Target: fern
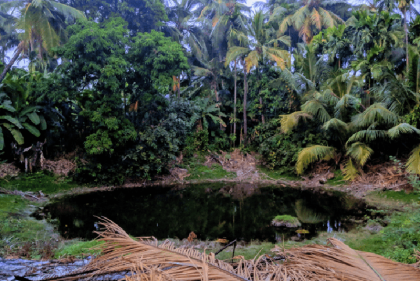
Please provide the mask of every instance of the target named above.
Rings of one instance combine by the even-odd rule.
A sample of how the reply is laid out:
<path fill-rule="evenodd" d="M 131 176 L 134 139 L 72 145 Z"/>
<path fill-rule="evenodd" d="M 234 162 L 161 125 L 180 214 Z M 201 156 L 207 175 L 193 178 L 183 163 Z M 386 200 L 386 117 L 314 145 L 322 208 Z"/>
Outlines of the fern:
<path fill-rule="evenodd" d="M 300 120 L 302 119 L 307 120 L 305 119 L 310 119 L 313 117 L 310 115 L 302 111 L 296 111 L 296 112 L 286 115 L 281 115 L 280 117 L 281 129 L 283 133 L 288 133 L 298 125 Z"/>
<path fill-rule="evenodd" d="M 327 161 L 335 157 L 335 148 L 327 146 L 318 145 L 314 145 L 314 146 L 307 147 L 305 148 L 299 153 L 298 158 L 296 165 L 296 170 L 298 175 L 302 174 L 307 167 L 312 163 L 316 162 L 317 161 L 323 160 Z"/>
<path fill-rule="evenodd" d="M 357 177 L 358 173 L 359 173 L 357 169 L 354 165 L 351 158 L 345 163 L 345 165 L 343 170 L 344 176 L 344 178 L 343 179 L 347 181 L 352 181 Z"/>
<path fill-rule="evenodd" d="M 413 149 L 409 158 L 406 164 L 406 167 L 408 171 L 413 173 L 420 174 L 420 145 Z"/>
<path fill-rule="evenodd" d="M 356 142 L 351 145 L 348 149 L 346 155 L 347 155 L 351 157 L 355 160 L 356 160 L 359 165 L 363 167 L 366 162 L 372 154 L 373 150 L 365 144 L 361 142 Z"/>

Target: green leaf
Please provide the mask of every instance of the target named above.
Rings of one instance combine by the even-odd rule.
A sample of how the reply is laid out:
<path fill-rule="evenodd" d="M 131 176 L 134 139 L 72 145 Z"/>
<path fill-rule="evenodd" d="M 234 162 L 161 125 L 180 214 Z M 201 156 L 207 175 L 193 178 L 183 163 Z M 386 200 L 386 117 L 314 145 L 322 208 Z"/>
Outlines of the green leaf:
<path fill-rule="evenodd" d="M 43 115 L 40 115 L 40 129 L 42 130 L 46 130 L 47 128 L 47 124 L 45 119 Z"/>
<path fill-rule="evenodd" d="M 33 112 L 27 115 L 32 122 L 36 125 L 39 125 L 40 123 L 40 119 L 39 115 L 35 112 Z"/>
<path fill-rule="evenodd" d="M 10 131 L 16 141 L 19 145 L 23 145 L 24 143 L 24 139 L 20 131 L 14 128 L 11 124 L 7 123 L 3 123 L 0 125 L 2 125 Z"/>
<path fill-rule="evenodd" d="M 42 108 L 39 106 L 28 106 L 19 113 L 19 117 L 21 117 L 27 114 L 27 113 L 34 112 L 36 110 Z"/>
<path fill-rule="evenodd" d="M 31 125 L 27 123 L 23 123 L 22 125 L 32 134 L 36 137 L 39 137 L 40 135 L 40 131 L 38 129 Z"/>
<path fill-rule="evenodd" d="M 2 105 L 0 105 L 0 109 L 4 109 L 9 111 L 10 112 L 15 112 L 16 110 L 12 105 L 11 107 L 12 102 L 10 101 L 4 101 Z"/>
<path fill-rule="evenodd" d="M 0 116 L 0 119 L 4 119 L 8 121 L 20 129 L 23 129 L 23 127 L 19 121 L 15 118 L 14 118 L 11 116 Z"/>

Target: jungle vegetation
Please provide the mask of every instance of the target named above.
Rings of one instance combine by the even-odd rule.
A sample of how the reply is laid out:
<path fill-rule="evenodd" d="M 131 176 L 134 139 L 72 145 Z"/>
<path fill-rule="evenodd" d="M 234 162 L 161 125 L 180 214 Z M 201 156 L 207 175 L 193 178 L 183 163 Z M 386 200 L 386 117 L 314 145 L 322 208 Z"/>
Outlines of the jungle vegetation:
<path fill-rule="evenodd" d="M 128 177 L 151 178 L 168 170 L 177 156 L 192 157 L 196 154 L 238 148 L 245 152 L 257 151 L 263 156 L 268 167 L 290 173 L 303 174 L 314 163 L 323 160 L 342 165 L 346 180 L 353 180 L 369 161 L 395 156 L 408 158 L 406 167 L 412 174 L 420 174 L 420 19 L 413 0 L 384 1 L 372 0 L 370 4 L 354 5 L 347 1 L 307 0 L 272 0 L 257 2 L 252 8 L 242 0 L 121 0 L 117 1 L 79 0 L 0 0 L 0 156 L 3 161 L 13 161 L 17 156 L 16 151 L 41 142 L 47 159 L 77 150 L 79 165 L 74 177 L 83 182 L 121 183 Z M 24 66 L 12 67 L 20 60 L 30 62 Z"/>

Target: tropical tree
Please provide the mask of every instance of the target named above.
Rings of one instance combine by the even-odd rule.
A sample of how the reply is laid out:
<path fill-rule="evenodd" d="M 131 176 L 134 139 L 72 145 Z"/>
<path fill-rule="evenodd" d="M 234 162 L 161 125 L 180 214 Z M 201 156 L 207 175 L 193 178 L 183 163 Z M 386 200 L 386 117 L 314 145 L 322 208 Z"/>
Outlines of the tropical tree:
<path fill-rule="evenodd" d="M 409 70 L 409 45 L 408 36 L 407 17 L 407 8 L 410 8 L 411 5 L 409 4 L 414 3 L 414 0 L 397 0 L 398 2 L 398 7 L 403 14 L 404 18 L 404 27 L 405 37 L 406 57 L 406 61 L 407 73 Z"/>
<path fill-rule="evenodd" d="M 284 18 L 280 25 L 279 32 L 283 34 L 289 26 L 293 26 L 298 31 L 300 36 L 303 38 L 304 42 L 309 43 L 312 41 L 313 36 L 324 28 L 327 28 L 335 26 L 339 24 L 344 24 L 343 19 L 333 12 L 327 9 L 326 6 L 331 3 L 331 1 L 317 0 L 303 0 L 298 3 L 300 3 L 300 7 L 295 13 Z M 336 5 L 341 5 L 349 6 L 345 1 L 334 1 Z"/>
<path fill-rule="evenodd" d="M 202 3 L 198 0 L 174 0 L 172 5 L 166 7 L 166 12 L 169 20 L 165 25 L 161 27 L 163 31 L 171 36 L 176 41 L 189 46 L 194 56 L 201 58 L 206 50 L 201 24 L 195 20 L 194 9 Z"/>
<path fill-rule="evenodd" d="M 25 0 L 21 0 L 15 5 L 20 5 L 24 4 L 25 8 L 22 10 L 20 15 L 17 20 L 17 28 L 23 30 L 24 32 L 20 34 L 21 38 L 21 41 L 15 51 L 14 55 L 10 61 L 6 66 L 0 76 L 0 82 L 2 81 L 7 72 L 15 62 L 21 53 L 25 50 L 29 50 L 33 51 L 38 47 L 38 58 L 42 61 L 44 52 L 49 52 L 52 48 L 58 46 L 65 38 L 65 34 L 64 30 L 69 22 L 79 19 L 85 18 L 83 13 L 69 6 L 58 3 L 52 0 L 36 0 L 28 2 Z"/>
<path fill-rule="evenodd" d="M 234 46 L 230 48 L 227 54 L 225 65 L 227 65 L 238 58 L 243 58 L 244 74 L 244 99 L 243 103 L 244 111 L 244 135 L 246 136 L 247 132 L 246 113 L 248 86 L 246 80 L 246 75 L 250 72 L 251 68 L 255 67 L 258 69 L 259 64 L 262 62 L 266 62 L 270 61 L 277 64 L 277 66 L 283 69 L 290 65 L 290 56 L 287 51 L 279 47 L 280 45 L 289 46 L 290 44 L 290 40 L 288 36 L 284 36 L 276 37 L 273 29 L 267 25 L 267 15 L 262 11 L 256 12 L 248 29 L 248 34 L 253 39 L 247 47 Z"/>

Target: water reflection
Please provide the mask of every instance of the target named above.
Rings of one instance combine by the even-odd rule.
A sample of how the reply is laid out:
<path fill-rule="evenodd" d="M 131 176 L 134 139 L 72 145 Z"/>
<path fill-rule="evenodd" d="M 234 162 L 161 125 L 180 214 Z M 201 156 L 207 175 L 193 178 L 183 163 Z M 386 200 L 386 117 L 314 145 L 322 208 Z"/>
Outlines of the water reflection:
<path fill-rule="evenodd" d="M 277 215 L 289 215 L 297 217 L 302 223 L 301 229 L 309 231 L 305 238 L 313 237 L 320 231 L 347 231 L 353 225 L 345 220 L 350 216 L 356 216 L 361 217 L 365 208 L 363 202 L 338 194 L 332 195 L 317 193 L 291 188 L 263 187 L 259 188 L 255 185 L 230 185 L 226 186 L 200 185 L 182 189 L 178 188 L 163 187 L 123 189 L 105 192 L 97 192 L 65 198 L 49 205 L 45 209 L 51 213 L 52 218 L 59 218 L 59 230 L 64 237 L 72 238 L 76 237 L 91 238 L 97 236 L 91 232 L 97 230 L 97 216 L 104 216 L 114 221 L 133 236 L 154 236 L 159 239 L 172 238 L 186 238 L 191 231 L 197 234 L 198 238 L 204 240 L 208 239 L 213 240 L 218 238 L 237 239 L 248 241 L 255 239 L 273 241 L 279 241 L 283 238 L 299 240 L 303 236 L 296 233 L 296 229 L 270 227 L 270 222 Z"/>

